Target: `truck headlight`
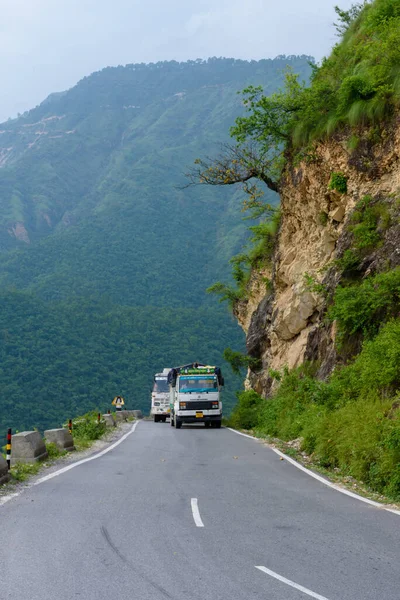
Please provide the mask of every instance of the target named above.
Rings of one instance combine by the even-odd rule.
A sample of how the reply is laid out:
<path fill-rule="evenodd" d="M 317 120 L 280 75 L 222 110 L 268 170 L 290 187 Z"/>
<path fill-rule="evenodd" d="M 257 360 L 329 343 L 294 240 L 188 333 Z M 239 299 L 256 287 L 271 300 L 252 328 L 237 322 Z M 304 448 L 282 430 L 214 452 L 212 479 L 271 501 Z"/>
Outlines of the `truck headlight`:
<path fill-rule="evenodd" d="M 180 402 L 179 405 L 180 409 L 186 409 L 186 402 Z"/>

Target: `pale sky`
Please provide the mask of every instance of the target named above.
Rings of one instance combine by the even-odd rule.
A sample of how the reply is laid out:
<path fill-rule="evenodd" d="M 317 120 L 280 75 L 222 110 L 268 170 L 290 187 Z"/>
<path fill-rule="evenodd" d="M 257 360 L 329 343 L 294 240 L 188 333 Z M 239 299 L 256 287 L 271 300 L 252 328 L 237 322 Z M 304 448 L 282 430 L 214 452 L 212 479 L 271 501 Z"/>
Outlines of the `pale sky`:
<path fill-rule="evenodd" d="M 303 54 L 315 56 L 317 60 L 328 54 L 336 40 L 333 25 L 335 15 L 333 7 L 336 2 L 344 9 L 348 9 L 355 0 L 0 0 L 0 77 L 2 93 L 0 97 L 0 122 L 37 105 L 51 93 L 70 88 L 84 76 L 107 66 L 139 62 L 156 62 L 160 60 L 183 60 L 219 56 L 250 59 L 272 58 L 280 54 Z"/>

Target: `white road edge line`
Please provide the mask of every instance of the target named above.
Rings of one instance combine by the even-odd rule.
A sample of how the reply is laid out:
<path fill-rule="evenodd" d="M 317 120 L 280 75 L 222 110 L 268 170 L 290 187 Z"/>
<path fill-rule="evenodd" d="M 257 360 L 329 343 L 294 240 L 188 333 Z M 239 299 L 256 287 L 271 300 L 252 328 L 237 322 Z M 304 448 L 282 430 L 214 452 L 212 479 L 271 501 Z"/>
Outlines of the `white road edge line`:
<path fill-rule="evenodd" d="M 361 496 L 341 487 L 311 471 L 284 453 L 277 449 L 270 446 L 268 446 L 271 450 L 302 471 L 325 485 L 343 494 L 375 507 L 400 516 L 400 511 L 398 510 L 387 507 L 385 505 Z M 256 441 L 260 441 L 260 439 L 250 435 L 238 431 L 232 428 L 226 427 L 231 431 L 242 436 Z"/>
<path fill-rule="evenodd" d="M 100 452 L 94 455 L 76 462 L 41 478 L 32 484 L 32 486 L 35 486 L 45 482 L 87 462 L 97 459 L 109 452 L 115 448 L 120 444 L 130 435 L 134 432 L 138 424 L 137 420 L 133 425 L 131 429 L 118 440 L 114 443 Z M 19 496 L 21 492 L 11 494 L 2 498 L 0 496 L 0 506 L 5 504 L 12 499 Z"/>
<path fill-rule="evenodd" d="M 45 476 L 37 480 L 33 485 L 38 485 L 54 478 L 80 465 L 97 459 L 108 453 L 119 445 L 129 436 L 134 432 L 137 426 L 138 422 L 137 420 L 133 425 L 131 429 L 118 440 L 113 444 L 96 454 L 85 459 L 83 459 L 74 463 L 55 472 Z"/>
<path fill-rule="evenodd" d="M 288 585 L 304 593 L 305 594 L 318 600 L 328 600 L 327 598 L 308 589 L 272 571 L 262 566 L 256 566 L 255 568 Z"/>
<path fill-rule="evenodd" d="M 198 499 L 196 498 L 192 498 L 191 500 L 191 504 L 192 512 L 195 523 L 197 527 L 204 527 L 199 511 L 198 504 Z"/>

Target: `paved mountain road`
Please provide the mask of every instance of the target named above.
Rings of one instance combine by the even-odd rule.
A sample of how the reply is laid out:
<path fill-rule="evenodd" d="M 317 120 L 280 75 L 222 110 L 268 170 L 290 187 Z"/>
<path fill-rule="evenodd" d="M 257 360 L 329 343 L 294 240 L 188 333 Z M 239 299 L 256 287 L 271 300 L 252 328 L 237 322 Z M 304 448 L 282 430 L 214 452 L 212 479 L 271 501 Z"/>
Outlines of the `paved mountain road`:
<path fill-rule="evenodd" d="M 338 493 L 308 476 L 258 442 L 237 435 L 225 429 L 185 428 L 176 431 L 167 424 L 140 422 L 134 432 L 110 452 L 29 489 L 0 508 L 0 600 L 134 600 L 305 600 L 311 597 L 330 600 L 400 600 L 400 517 Z"/>

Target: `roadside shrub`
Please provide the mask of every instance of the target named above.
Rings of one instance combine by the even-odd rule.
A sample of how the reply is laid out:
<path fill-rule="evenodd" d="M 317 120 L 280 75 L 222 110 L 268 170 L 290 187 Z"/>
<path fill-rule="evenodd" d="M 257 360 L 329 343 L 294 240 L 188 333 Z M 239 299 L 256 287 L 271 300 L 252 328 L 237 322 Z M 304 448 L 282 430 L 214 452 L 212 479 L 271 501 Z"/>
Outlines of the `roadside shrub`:
<path fill-rule="evenodd" d="M 259 424 L 257 429 L 262 434 L 278 437 L 284 440 L 291 440 L 299 437 L 303 429 L 304 414 L 309 405 L 313 400 L 322 404 L 326 401 L 320 388 L 324 385 L 307 373 L 307 364 L 292 371 L 285 370 L 282 377 L 280 385 L 273 397 L 265 402 L 261 408 Z"/>
<path fill-rule="evenodd" d="M 336 406 L 362 398 L 366 400 L 385 400 L 392 397 L 400 387 L 400 319 L 390 321 L 384 325 L 374 339 L 365 341 L 361 352 L 352 363 L 334 372 L 329 382 L 334 394 L 337 399 Z"/>
<path fill-rule="evenodd" d="M 46 442 L 46 448 L 48 455 L 50 459 L 54 459 L 64 455 L 66 454 L 65 450 L 64 452 L 60 451 L 56 444 L 52 442 Z"/>
<path fill-rule="evenodd" d="M 271 398 L 264 400 L 252 390 L 238 394 L 238 403 L 233 412 L 230 423 L 233 427 L 253 429 L 260 435 L 276 437 L 287 441 L 302 437 L 302 450 L 312 455 L 325 468 L 339 468 L 342 474 L 350 475 L 362 481 L 372 489 L 395 500 L 400 498 L 400 320 L 392 320 L 384 325 L 374 339 L 364 342 L 361 352 L 352 363 L 336 370 L 327 382 L 316 380 L 313 365 L 307 364 L 290 372 L 287 368 L 281 373 L 274 373 L 274 377 L 281 384 Z"/>
<path fill-rule="evenodd" d="M 260 408 L 266 401 L 253 390 L 249 390 L 237 393 L 238 401 L 230 416 L 229 425 L 236 428 L 240 428 L 249 430 L 255 428 L 258 422 Z"/>
<path fill-rule="evenodd" d="M 104 421 L 97 422 L 97 411 L 92 411 L 82 416 L 77 418 L 72 422 L 73 428 L 73 434 L 74 440 L 93 441 L 98 439 L 106 432 L 106 426 Z"/>
<path fill-rule="evenodd" d="M 12 466 L 10 472 L 11 480 L 22 482 L 29 478 L 30 476 L 38 473 L 42 465 L 38 462 L 30 464 L 30 463 L 25 464 L 21 463 L 18 463 Z"/>

